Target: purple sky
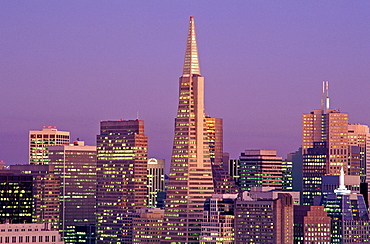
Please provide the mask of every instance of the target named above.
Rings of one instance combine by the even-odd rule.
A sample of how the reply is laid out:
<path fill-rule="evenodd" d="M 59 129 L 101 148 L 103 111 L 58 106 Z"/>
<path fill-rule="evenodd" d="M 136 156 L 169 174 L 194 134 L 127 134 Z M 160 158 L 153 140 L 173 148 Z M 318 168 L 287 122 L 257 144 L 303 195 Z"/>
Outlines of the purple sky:
<path fill-rule="evenodd" d="M 370 1 L 137 1 L 0 1 L 0 96 L 2 103 L 0 110 L 0 158 L 9 164 L 27 163 L 28 131 L 50 125 L 62 130 L 70 131 L 73 139 L 79 138 L 94 146 L 100 120 L 135 119 L 138 110 L 140 119 L 145 120 L 146 133 L 149 137 L 149 156 L 169 160 L 171 153 L 174 119 L 176 115 L 178 92 L 178 80 L 182 70 L 189 16 L 194 14 L 196 27 L 201 69 L 206 85 L 205 99 L 206 112 L 213 117 L 224 118 L 224 151 L 230 152 L 232 158 L 236 158 L 245 149 L 276 149 L 281 157 L 295 150 L 301 145 L 301 115 L 320 107 L 321 81 L 328 80 L 330 84 L 329 93 L 332 107 L 349 113 L 350 123 L 370 124 L 369 106 L 370 102 Z"/>

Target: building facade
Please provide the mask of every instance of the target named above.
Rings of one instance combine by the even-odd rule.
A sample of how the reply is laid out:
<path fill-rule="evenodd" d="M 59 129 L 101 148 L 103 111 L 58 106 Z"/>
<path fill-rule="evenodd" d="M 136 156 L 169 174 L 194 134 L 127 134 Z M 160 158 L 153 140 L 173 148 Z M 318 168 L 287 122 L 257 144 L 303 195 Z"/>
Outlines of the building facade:
<path fill-rule="evenodd" d="M 271 243 L 292 244 L 294 239 L 293 228 L 293 207 L 294 205 L 292 197 L 289 193 L 278 193 L 277 198 L 267 199 L 261 199 L 251 198 L 248 192 L 243 192 L 242 196 L 236 200 L 235 215 L 235 243 L 247 243 L 262 244 Z"/>
<path fill-rule="evenodd" d="M 43 244 L 47 243 L 52 244 L 65 244 L 61 237 L 59 232 L 57 230 L 53 230 L 47 225 L 49 224 L 30 223 L 14 224 L 6 223 L 4 224 L 0 224 L 0 243 L 36 243 Z"/>
<path fill-rule="evenodd" d="M 144 133 L 144 121 L 140 120 L 120 120 L 118 121 L 101 121 L 100 126 L 100 135 L 97 136 L 97 189 L 96 193 L 97 209 L 97 243 L 106 244 L 119 243 L 132 243 L 132 217 L 136 210 L 146 206 L 147 192 L 147 167 L 148 137 Z"/>
<path fill-rule="evenodd" d="M 32 188 L 33 200 L 33 205 L 32 222 L 39 223 L 47 223 L 52 230 L 59 230 L 60 210 L 60 203 L 59 199 L 60 195 L 60 180 L 59 176 L 55 174 L 53 165 L 34 165 L 26 164 L 24 165 L 9 165 L 10 171 L 17 172 L 18 175 L 25 175 L 32 176 L 33 184 Z"/>
<path fill-rule="evenodd" d="M 239 183 L 241 191 L 250 191 L 252 187 L 273 187 L 278 190 L 282 190 L 282 158 L 276 156 L 276 150 L 245 150 L 239 158 Z"/>
<path fill-rule="evenodd" d="M 29 164 L 47 164 L 49 160 L 48 155 L 48 147 L 50 146 L 68 144 L 70 143 L 70 132 L 62 131 L 58 131 L 56 127 L 50 127 L 52 126 L 46 127 L 44 126 L 43 130 L 37 131 L 29 131 Z"/>
<path fill-rule="evenodd" d="M 303 203 L 309 205 L 313 203 L 313 199 L 315 195 L 320 195 L 321 177 L 326 174 L 333 175 L 339 175 L 341 168 L 344 168 L 345 175 L 349 173 L 350 166 L 348 163 L 348 114 L 334 109 L 330 109 L 328 91 L 328 82 L 323 82 L 322 98 L 321 103 L 321 109 L 315 110 L 308 114 L 302 114 L 302 139 L 303 167 Z"/>
<path fill-rule="evenodd" d="M 160 159 L 150 158 L 149 160 L 148 158 L 147 171 L 147 190 L 148 188 L 147 195 L 148 199 L 147 200 L 147 206 L 150 207 L 158 207 L 158 194 L 159 192 L 163 192 L 165 191 L 165 187 L 164 183 L 165 179 L 164 171 L 165 165 L 165 161 L 164 159 Z"/>
<path fill-rule="evenodd" d="M 316 206 L 298 205 L 294 207 L 294 244 L 314 244 L 318 243 L 325 244 L 331 244 L 331 219 L 324 210 L 324 206 Z"/>
<path fill-rule="evenodd" d="M 214 192 L 213 185 L 211 163 L 207 137 L 206 122 L 204 110 L 204 79 L 200 73 L 196 38 L 194 22 L 194 18 L 191 15 L 189 26 L 184 65 L 183 73 L 179 80 L 179 101 L 177 115 L 175 122 L 175 132 L 167 194 L 166 199 L 163 239 L 162 243 L 199 243 L 199 236 L 201 232 L 201 222 L 197 220 L 203 219 L 203 206 L 205 199 L 210 198 Z"/>
<path fill-rule="evenodd" d="M 146 243 L 157 244 L 161 243 L 162 235 L 162 227 L 164 215 L 164 210 L 156 208 L 144 208 L 137 211 L 138 216 L 133 218 L 133 242 L 131 243 L 137 244 Z"/>
<path fill-rule="evenodd" d="M 211 199 L 207 199 L 204 205 L 204 215 L 202 224 L 202 228 L 200 240 L 200 244 L 208 244 L 212 243 L 225 244 L 230 244 L 235 243 L 234 232 L 234 226 L 235 210 L 234 212 L 235 204 L 235 199 L 237 198 L 237 194 L 214 194 Z"/>
<path fill-rule="evenodd" d="M 60 177 L 60 230 L 63 230 L 62 235 L 64 239 L 65 243 L 74 243 L 82 241 L 89 242 L 94 241 L 95 236 L 95 232 L 91 232 L 95 227 L 96 188 L 96 147 L 84 145 L 84 141 L 77 141 L 72 144 L 66 145 L 49 146 L 49 165 L 53 165 L 55 174 Z M 87 235 L 83 236 L 77 233 L 85 232 Z"/>

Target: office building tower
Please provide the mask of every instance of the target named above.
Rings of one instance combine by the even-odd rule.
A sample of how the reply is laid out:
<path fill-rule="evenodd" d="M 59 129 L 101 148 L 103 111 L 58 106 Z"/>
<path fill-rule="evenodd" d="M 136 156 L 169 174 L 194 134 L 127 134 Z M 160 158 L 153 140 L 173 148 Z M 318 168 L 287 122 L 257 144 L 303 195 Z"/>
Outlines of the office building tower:
<path fill-rule="evenodd" d="M 344 180 L 344 171 L 342 168 L 340 176 L 340 183 L 338 188 L 332 194 L 324 195 L 321 198 L 320 203 L 331 218 L 331 243 L 365 243 L 370 241 L 370 224 L 369 213 L 362 195 L 353 193 L 345 187 Z"/>
<path fill-rule="evenodd" d="M 292 186 L 294 191 L 297 191 L 302 192 L 302 182 L 303 174 L 302 176 L 303 168 L 303 163 L 302 150 L 301 146 L 298 150 L 293 153 L 290 153 L 289 155 L 289 159 L 291 159 L 292 163 Z"/>
<path fill-rule="evenodd" d="M 0 224 L 0 243 L 32 243 L 43 244 L 47 243 L 54 244 L 62 244 L 66 243 L 62 240 L 60 233 L 56 230 L 51 229 L 48 224 L 32 223 L 19 223 L 15 224 L 9 223 Z"/>
<path fill-rule="evenodd" d="M 314 148 L 307 149 L 307 153 L 303 155 L 303 173 L 302 171 L 303 178 L 303 182 L 302 189 L 303 187 L 302 197 L 304 205 L 312 205 L 316 196 L 320 196 L 321 194 L 322 176 L 326 175 L 327 159 L 327 152 L 326 143 L 315 143 Z"/>
<path fill-rule="evenodd" d="M 213 193 L 212 169 L 210 160 L 204 109 L 204 79 L 200 74 L 197 46 L 194 22 L 192 15 L 190 18 L 183 73 L 179 80 L 179 100 L 177 116 L 175 120 L 175 131 L 168 187 L 166 199 L 163 239 L 162 243 L 199 243 L 199 236 L 201 232 L 201 220 L 203 217 L 203 207 L 205 199 L 210 198 Z"/>
<path fill-rule="evenodd" d="M 227 171 L 231 178 L 232 179 L 233 179 L 237 187 L 240 187 L 240 166 L 239 159 L 230 159 L 228 162 L 228 164 Z"/>
<path fill-rule="evenodd" d="M 331 219 L 324 210 L 324 206 L 315 206 L 299 205 L 295 205 L 294 208 L 294 244 L 314 244 L 318 243 L 325 244 L 331 244 Z"/>
<path fill-rule="evenodd" d="M 349 124 L 348 127 L 348 146 L 355 146 L 359 147 L 360 155 L 360 170 L 361 182 L 364 183 L 364 182 L 369 183 L 370 181 L 370 177 L 366 177 L 368 175 L 370 176 L 370 137 L 369 128 L 367 125 L 355 124 Z"/>
<path fill-rule="evenodd" d="M 230 244 L 235 243 L 234 238 L 234 217 L 235 199 L 237 198 L 237 194 L 214 194 L 211 199 L 207 199 L 204 205 L 204 215 L 202 225 L 202 229 L 200 239 L 200 244 L 208 244 L 212 243 L 225 244 Z"/>
<path fill-rule="evenodd" d="M 32 222 L 39 223 L 46 223 L 53 230 L 59 230 L 60 210 L 60 203 L 59 199 L 60 195 L 60 178 L 54 172 L 54 165 L 35 165 L 25 164 L 23 165 L 10 165 L 9 168 L 11 172 L 15 172 L 19 175 L 32 176 L 33 185 L 32 188 L 33 201 Z"/>
<path fill-rule="evenodd" d="M 212 118 L 208 116 L 206 118 L 206 126 L 208 142 L 210 155 L 210 159 L 212 164 L 212 171 L 214 186 L 214 192 L 220 194 L 233 193 L 237 193 L 237 188 L 235 183 L 226 170 L 225 171 L 223 148 L 223 128 L 222 119 L 218 118 Z M 227 160 L 225 164 L 227 164 Z"/>
<path fill-rule="evenodd" d="M 239 173 L 240 177 L 239 179 L 240 189 L 243 191 L 249 191 L 253 187 L 273 187 L 278 190 L 282 190 L 282 158 L 276 156 L 276 150 L 245 150 L 239 158 Z"/>
<path fill-rule="evenodd" d="M 335 175 L 339 175 L 341 167 L 348 174 L 349 165 L 348 164 L 348 114 L 334 109 L 330 109 L 328 91 L 328 82 L 323 82 L 322 98 L 321 103 L 321 109 L 315 110 L 311 113 L 302 115 L 302 141 L 303 165 L 303 198 L 304 204 L 312 204 L 314 196 L 320 194 L 321 177 L 326 174 Z"/>
<path fill-rule="evenodd" d="M 131 243 L 137 244 L 146 243 L 157 244 L 161 243 L 162 235 L 162 231 L 163 231 L 162 227 L 164 215 L 164 210 L 156 208 L 144 208 L 137 211 L 138 216 L 133 218 L 132 222 L 133 224 L 133 242 Z"/>
<path fill-rule="evenodd" d="M 158 200 L 157 202 L 159 192 L 163 192 L 165 191 L 164 184 L 164 176 L 165 160 L 163 159 L 159 159 L 151 158 L 148 160 L 147 169 L 147 198 L 148 196 L 147 202 L 147 206 L 152 207 L 158 207 Z"/>
<path fill-rule="evenodd" d="M 213 118 L 208 116 L 205 118 L 206 124 L 206 126 L 208 141 L 211 162 L 222 167 L 223 165 L 223 120 L 220 118 Z"/>
<path fill-rule="evenodd" d="M 100 121 L 100 135 L 97 136 L 97 190 L 96 194 L 97 208 L 97 243 L 106 244 L 119 243 L 132 243 L 132 215 L 136 210 L 146 206 L 146 200 L 147 188 L 146 184 L 147 178 L 147 163 L 148 137 L 144 133 L 144 121 L 140 120 L 121 120 L 117 121 Z"/>
<path fill-rule="evenodd" d="M 288 193 L 278 193 L 276 197 L 268 199 L 256 198 L 252 198 L 249 192 L 243 192 L 242 196 L 236 200 L 235 215 L 235 221 L 234 225 L 235 231 L 235 243 L 255 243 L 253 244 L 279 243 L 283 244 L 293 243 L 293 205 L 294 207 L 292 196 Z"/>
<path fill-rule="evenodd" d="M 84 145 L 84 141 L 77 141 L 72 144 L 66 145 L 49 146 L 49 165 L 53 165 L 55 170 L 55 174 L 60 177 L 60 227 L 65 243 L 73 243 L 80 242 L 91 243 L 95 237 L 94 229 L 96 219 L 95 217 L 96 195 L 96 147 Z M 81 235 L 76 233 L 86 233 L 86 236 Z"/>
<path fill-rule="evenodd" d="M 0 223 L 6 223 L 6 221 L 10 221 L 10 223 L 32 223 L 33 208 L 34 198 L 33 185 L 34 181 L 32 176 L 23 174 L 9 170 L 1 170 L 0 175 Z"/>
<path fill-rule="evenodd" d="M 293 164 L 292 160 L 291 155 L 288 154 L 288 158 L 286 160 L 282 161 L 282 190 L 293 190 L 293 175 L 292 177 L 293 171 Z"/>
<path fill-rule="evenodd" d="M 70 143 L 70 132 L 62 131 L 58 131 L 56 127 L 50 127 L 52 126 L 46 127 L 44 126 L 43 130 L 37 131 L 29 131 L 29 164 L 47 164 L 49 160 L 48 155 L 48 147 L 50 146 L 68 144 Z"/>

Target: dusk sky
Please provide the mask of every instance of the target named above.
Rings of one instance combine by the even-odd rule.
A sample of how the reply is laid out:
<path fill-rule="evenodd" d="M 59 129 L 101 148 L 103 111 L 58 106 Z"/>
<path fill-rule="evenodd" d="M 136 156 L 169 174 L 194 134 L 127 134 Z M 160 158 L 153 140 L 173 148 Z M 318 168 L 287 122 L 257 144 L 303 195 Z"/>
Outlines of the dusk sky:
<path fill-rule="evenodd" d="M 205 105 L 207 115 L 224 119 L 224 151 L 230 153 L 231 158 L 237 158 L 244 149 L 274 149 L 284 158 L 301 146 L 301 114 L 320 108 L 321 88 L 322 81 L 329 81 L 329 94 L 332 107 L 348 113 L 350 123 L 370 124 L 370 1 L 135 1 L 0 1 L 0 96 L 2 103 L 0 110 L 0 159 L 9 164 L 28 163 L 28 130 L 38 130 L 45 126 L 56 126 L 60 130 L 70 131 L 73 140 L 79 138 L 89 145 L 96 145 L 96 136 L 99 132 L 99 120 L 136 119 L 138 110 L 139 118 L 145 121 L 145 131 L 149 138 L 149 157 L 165 158 L 169 164 L 173 138 L 174 123 L 178 102 L 178 79 L 182 73 L 189 16 L 194 15 L 197 35 L 201 73 L 205 78 Z"/>

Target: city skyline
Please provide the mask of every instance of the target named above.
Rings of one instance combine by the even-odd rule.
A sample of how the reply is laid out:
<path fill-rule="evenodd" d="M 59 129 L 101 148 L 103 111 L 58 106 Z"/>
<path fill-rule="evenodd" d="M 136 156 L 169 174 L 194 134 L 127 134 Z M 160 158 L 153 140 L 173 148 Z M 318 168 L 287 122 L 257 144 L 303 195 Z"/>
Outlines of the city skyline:
<path fill-rule="evenodd" d="M 177 82 L 182 66 L 186 36 L 183 32 L 190 14 L 197 19 L 198 40 L 202 73 L 206 78 L 206 113 L 224 120 L 224 151 L 229 152 L 231 158 L 237 158 L 245 149 L 272 149 L 285 159 L 286 154 L 295 151 L 301 145 L 301 114 L 320 108 L 321 82 L 328 80 L 330 84 L 331 107 L 349 113 L 349 123 L 370 124 L 370 114 L 365 111 L 370 104 L 366 91 L 370 88 L 368 81 L 370 57 L 370 36 L 366 28 L 370 18 L 367 13 L 370 3 L 363 1 L 354 3 L 340 2 L 335 4 L 323 3 L 285 2 L 265 4 L 253 1 L 242 2 L 232 5 L 220 1 L 215 5 L 204 3 L 166 2 L 159 4 L 145 2 L 100 4 L 81 1 L 77 3 L 68 2 L 58 3 L 54 2 L 22 3 L 0 2 L 0 12 L 4 20 L 0 25 L 3 33 L 0 43 L 0 70 L 3 87 L 0 92 L 3 102 L 0 135 L 0 159 L 9 164 L 27 163 L 28 134 L 30 130 L 40 130 L 44 126 L 57 126 L 58 130 L 71 132 L 71 140 L 79 138 L 89 145 L 95 145 L 95 138 L 99 133 L 99 120 L 133 119 L 138 118 L 145 121 L 146 133 L 149 137 L 149 157 L 165 158 L 169 165 L 174 131 L 173 120 L 176 116 Z"/>

